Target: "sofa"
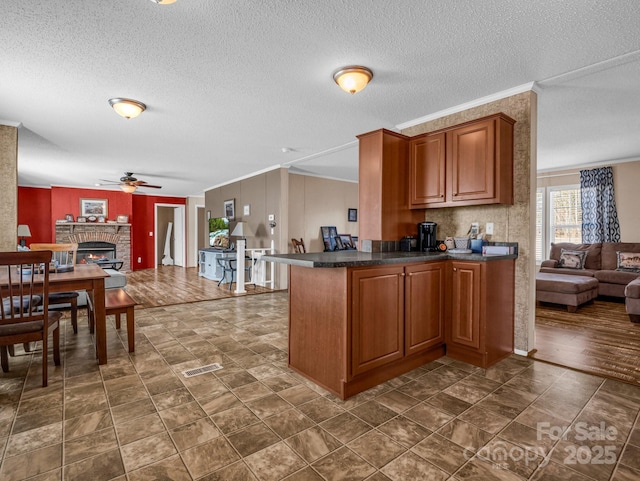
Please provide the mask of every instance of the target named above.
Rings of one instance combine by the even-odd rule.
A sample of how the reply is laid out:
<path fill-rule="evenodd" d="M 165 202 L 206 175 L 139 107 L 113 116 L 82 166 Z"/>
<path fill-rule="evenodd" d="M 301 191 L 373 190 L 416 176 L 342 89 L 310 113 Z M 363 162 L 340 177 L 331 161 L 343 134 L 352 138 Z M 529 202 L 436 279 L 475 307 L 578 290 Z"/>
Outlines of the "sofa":
<path fill-rule="evenodd" d="M 605 242 L 591 244 L 551 243 L 550 259 L 543 261 L 539 272 L 545 274 L 560 274 L 566 284 L 568 279 L 562 276 L 577 276 L 590 277 L 597 280 L 597 295 L 602 296 L 625 298 L 626 309 L 631 321 L 640 322 L 640 271 L 638 264 L 640 260 L 640 243 L 618 243 Z"/>
<path fill-rule="evenodd" d="M 539 272 L 594 277 L 598 280 L 598 295 L 625 298 L 625 287 L 631 282 L 640 276 L 640 272 L 636 272 L 624 270 L 618 270 L 618 252 L 640 254 L 640 243 L 615 243 L 605 242 L 591 244 L 551 243 L 550 259 L 543 261 Z M 560 267 L 560 261 L 563 249 L 567 251 L 585 251 L 584 268 L 578 268 Z"/>

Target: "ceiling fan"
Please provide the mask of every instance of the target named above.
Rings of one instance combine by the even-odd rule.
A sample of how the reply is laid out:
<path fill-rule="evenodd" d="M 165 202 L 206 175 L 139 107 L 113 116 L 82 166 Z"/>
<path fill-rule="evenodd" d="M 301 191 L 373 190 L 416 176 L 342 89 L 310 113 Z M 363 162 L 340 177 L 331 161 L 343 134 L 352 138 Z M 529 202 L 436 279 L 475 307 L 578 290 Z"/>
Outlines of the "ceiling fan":
<path fill-rule="evenodd" d="M 146 181 L 140 180 L 133 176 L 133 172 L 125 172 L 123 177 L 121 177 L 119 181 L 113 181 L 101 179 L 103 182 L 107 182 L 106 186 L 107 185 L 119 185 L 121 189 L 125 192 L 129 193 L 133 193 L 138 187 L 155 188 L 159 189 L 162 188 L 161 186 L 148 184 Z M 99 185 L 105 185 L 104 183 Z"/>

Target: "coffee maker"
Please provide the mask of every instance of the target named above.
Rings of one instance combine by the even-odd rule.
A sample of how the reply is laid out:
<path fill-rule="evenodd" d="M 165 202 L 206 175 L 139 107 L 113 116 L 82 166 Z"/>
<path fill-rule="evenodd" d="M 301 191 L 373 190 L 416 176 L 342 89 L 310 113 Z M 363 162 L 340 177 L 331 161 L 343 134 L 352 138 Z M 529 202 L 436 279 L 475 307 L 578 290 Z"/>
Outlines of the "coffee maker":
<path fill-rule="evenodd" d="M 436 234 L 436 230 L 437 224 L 433 222 L 421 222 L 417 224 L 418 234 L 418 251 L 425 252 L 433 252 L 437 251 Z"/>

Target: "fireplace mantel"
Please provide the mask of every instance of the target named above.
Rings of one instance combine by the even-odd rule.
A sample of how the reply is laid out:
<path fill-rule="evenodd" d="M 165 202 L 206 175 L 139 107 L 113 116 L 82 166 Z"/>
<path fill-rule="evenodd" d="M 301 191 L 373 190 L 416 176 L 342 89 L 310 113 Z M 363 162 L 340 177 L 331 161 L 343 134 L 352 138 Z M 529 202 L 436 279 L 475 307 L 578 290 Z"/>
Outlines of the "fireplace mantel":
<path fill-rule="evenodd" d="M 126 272 L 131 270 L 131 224 L 117 223 L 91 223 L 65 222 L 63 223 L 55 223 L 56 243 L 74 243 L 92 241 L 101 241 L 110 242 L 116 244 L 116 257 L 123 261 L 122 271 Z"/>

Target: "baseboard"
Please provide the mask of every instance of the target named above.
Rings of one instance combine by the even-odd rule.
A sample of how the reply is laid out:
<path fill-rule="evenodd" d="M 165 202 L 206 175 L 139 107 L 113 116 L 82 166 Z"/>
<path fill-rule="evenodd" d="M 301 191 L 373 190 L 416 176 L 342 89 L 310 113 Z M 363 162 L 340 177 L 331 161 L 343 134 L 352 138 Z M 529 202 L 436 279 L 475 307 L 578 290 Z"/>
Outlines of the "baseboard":
<path fill-rule="evenodd" d="M 526 357 L 528 357 L 530 353 L 531 353 L 535 350 L 528 351 L 516 349 L 514 349 L 514 354 Z"/>

